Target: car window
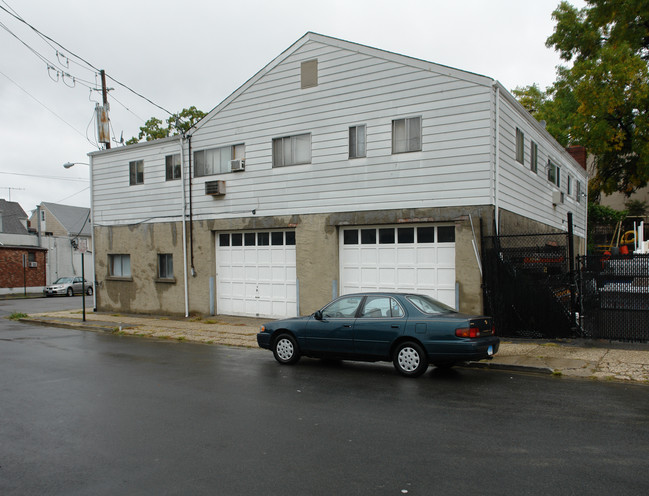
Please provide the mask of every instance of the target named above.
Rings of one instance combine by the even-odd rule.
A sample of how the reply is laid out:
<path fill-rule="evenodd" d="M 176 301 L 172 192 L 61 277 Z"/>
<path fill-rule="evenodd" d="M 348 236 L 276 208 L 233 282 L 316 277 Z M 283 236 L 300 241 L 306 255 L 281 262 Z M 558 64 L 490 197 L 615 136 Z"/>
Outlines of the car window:
<path fill-rule="evenodd" d="M 396 318 L 404 316 L 404 311 L 395 299 L 385 296 L 368 296 L 364 305 L 361 315 L 364 318 Z"/>
<path fill-rule="evenodd" d="M 448 312 L 457 313 L 454 309 L 430 297 L 423 295 L 408 295 L 406 298 L 412 303 L 421 311 L 425 313 L 431 314 L 450 313 Z"/>
<path fill-rule="evenodd" d="M 62 277 L 58 279 L 57 279 L 54 284 L 63 284 L 70 283 L 72 282 L 72 278 L 66 277 Z"/>
<path fill-rule="evenodd" d="M 359 305 L 362 300 L 362 296 L 351 296 L 349 297 L 343 297 L 336 300 L 329 304 L 322 310 L 323 318 L 354 318 Z"/>

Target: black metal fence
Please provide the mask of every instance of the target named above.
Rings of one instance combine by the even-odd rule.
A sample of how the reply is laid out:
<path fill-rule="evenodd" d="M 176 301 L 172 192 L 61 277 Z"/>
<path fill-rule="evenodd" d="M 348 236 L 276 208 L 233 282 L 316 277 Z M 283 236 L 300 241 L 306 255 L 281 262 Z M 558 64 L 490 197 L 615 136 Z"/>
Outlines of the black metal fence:
<path fill-rule="evenodd" d="M 649 342 L 649 255 L 613 256 L 604 256 L 598 255 L 578 257 L 579 268 L 578 272 L 580 319 L 582 335 L 589 338 Z"/>
<path fill-rule="evenodd" d="M 543 234 L 527 234 L 483 237 L 483 277 L 486 312 L 493 316 L 498 334 L 502 336 L 551 339 L 576 336 L 579 332 L 575 322 L 576 295 L 571 284 L 570 257 L 570 235 L 566 233 L 547 233 Z"/>

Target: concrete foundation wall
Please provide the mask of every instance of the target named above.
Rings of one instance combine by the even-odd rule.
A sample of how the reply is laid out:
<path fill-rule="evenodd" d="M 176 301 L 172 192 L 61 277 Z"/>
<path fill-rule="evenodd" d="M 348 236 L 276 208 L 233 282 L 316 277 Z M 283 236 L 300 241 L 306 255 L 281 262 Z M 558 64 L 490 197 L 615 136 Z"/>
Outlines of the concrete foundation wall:
<path fill-rule="evenodd" d="M 480 228 L 487 229 L 493 224 L 493 211 L 491 207 L 453 208 L 409 209 L 277 217 L 258 217 L 194 222 L 190 233 L 190 224 L 187 222 L 187 237 L 189 314 L 207 315 L 216 304 L 216 295 L 210 292 L 210 280 L 215 278 L 215 233 L 226 231 L 294 228 L 296 233 L 296 258 L 300 314 L 307 315 L 320 308 L 331 299 L 340 282 L 339 265 L 339 227 L 389 224 L 454 223 L 456 235 L 455 245 L 456 277 L 461 312 L 483 313 L 482 282 L 476 252 L 480 254 Z M 128 226 L 97 227 L 95 231 L 96 267 L 99 284 L 97 298 L 99 310 L 135 313 L 185 314 L 182 236 L 182 224 L 178 222 Z M 129 254 L 131 258 L 131 278 L 117 278 L 108 276 L 108 259 L 110 254 Z M 175 280 L 163 281 L 157 278 L 157 256 L 160 252 L 173 254 Z M 190 242 L 193 246 L 193 258 L 191 252 Z"/>

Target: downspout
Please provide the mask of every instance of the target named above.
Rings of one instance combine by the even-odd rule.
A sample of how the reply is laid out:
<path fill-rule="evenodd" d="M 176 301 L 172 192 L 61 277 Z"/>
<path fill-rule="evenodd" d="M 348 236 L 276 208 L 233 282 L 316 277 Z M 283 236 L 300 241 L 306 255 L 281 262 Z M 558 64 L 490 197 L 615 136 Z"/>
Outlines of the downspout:
<path fill-rule="evenodd" d="M 498 81 L 494 81 L 495 95 L 495 138 L 494 136 L 495 146 L 494 173 L 495 180 L 494 183 L 494 202 L 495 228 L 496 230 L 495 235 L 499 235 L 499 173 L 500 151 L 500 89 Z"/>
<path fill-rule="evenodd" d="M 186 204 L 184 163 L 183 142 L 184 137 L 181 135 L 179 139 L 179 143 L 181 167 L 181 179 L 182 201 L 182 209 L 181 213 L 182 217 L 182 229 L 183 251 L 183 265 L 184 293 L 185 313 L 185 317 L 189 316 L 188 284 L 188 274 L 187 251 L 186 228 Z"/>
<path fill-rule="evenodd" d="M 190 243 L 190 247 L 191 275 L 194 277 L 196 273 L 194 265 L 193 237 L 193 211 L 192 188 L 192 156 L 191 139 L 191 135 L 188 135 L 188 160 L 189 168 L 188 166 L 189 178 L 189 223 Z"/>
<path fill-rule="evenodd" d="M 97 290 L 96 269 L 95 271 L 96 263 L 95 236 L 94 234 L 95 226 L 95 221 L 94 190 L 94 184 L 93 180 L 94 170 L 94 162 L 93 157 L 91 154 L 89 158 L 90 190 L 90 209 L 91 235 L 92 257 L 92 270 L 93 292 L 93 312 L 97 312 Z"/>

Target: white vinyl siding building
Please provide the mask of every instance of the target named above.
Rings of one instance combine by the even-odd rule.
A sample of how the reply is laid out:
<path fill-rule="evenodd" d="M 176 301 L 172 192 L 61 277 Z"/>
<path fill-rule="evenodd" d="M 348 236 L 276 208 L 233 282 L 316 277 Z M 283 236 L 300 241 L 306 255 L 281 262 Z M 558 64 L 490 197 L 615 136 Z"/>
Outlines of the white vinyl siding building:
<path fill-rule="evenodd" d="M 375 287 L 426 287 L 432 283 L 424 274 L 442 274 L 431 293 L 444 295 L 446 303 L 474 308 L 481 300 L 471 221 L 482 219 L 486 230 L 511 216 L 546 229 L 564 230 L 568 211 L 574 214 L 576 236 L 585 237 L 585 204 L 568 195 L 564 204 L 553 204 L 553 192 L 558 186 L 547 180 L 546 164 L 551 160 L 583 185 L 587 174 L 512 97 L 501 85 L 491 78 L 308 32 L 216 107 L 184 137 L 175 137 L 92 153 L 93 201 L 99 258 L 117 238 L 134 243 L 132 254 L 133 277 L 139 277 L 138 260 L 146 267 L 157 265 L 146 258 L 149 253 L 171 253 L 153 233 L 162 230 L 175 248 L 174 277 L 187 287 L 186 310 L 252 312 L 251 307 L 303 313 L 315 310 L 321 301 L 348 288 L 373 285 L 349 281 L 347 266 L 340 263 L 348 253 L 339 242 L 342 231 L 353 228 L 403 225 L 437 227 L 456 226 L 451 258 L 448 244 L 440 247 L 446 255 L 432 263 L 433 252 L 425 242 L 417 253 L 427 258 L 419 263 L 401 259 L 407 247 L 382 248 L 375 252 L 413 264 L 415 286 L 388 279 Z M 238 231 L 252 233 L 293 230 L 297 241 L 282 261 L 277 258 L 278 279 L 261 286 L 260 260 L 272 260 L 264 247 L 242 251 L 220 248 L 218 235 Z M 151 286 L 132 295 L 133 305 L 155 309 L 172 291 Z M 282 301 L 254 302 L 258 291 L 276 283 L 288 288 Z M 168 181 L 166 156 L 179 154 L 184 180 Z M 536 143 L 538 174 L 533 171 L 525 152 L 523 166 L 517 159 L 517 143 L 528 150 Z M 129 186 L 129 162 L 141 161 L 144 184 Z M 223 180 L 225 195 L 206 194 L 205 184 Z M 235 292 L 241 283 L 256 293 L 247 300 Z M 223 259 L 240 265 L 239 273 L 227 275 Z M 245 158 L 245 167 L 234 173 L 229 161 Z M 473 268 L 471 274 L 445 266 L 452 263 Z M 137 243 L 147 246 L 141 255 L 134 253 Z M 238 261 L 239 256 L 257 257 L 249 263 Z M 107 307 L 119 305 L 105 293 Z M 177 261 L 186 260 L 187 270 Z"/>

